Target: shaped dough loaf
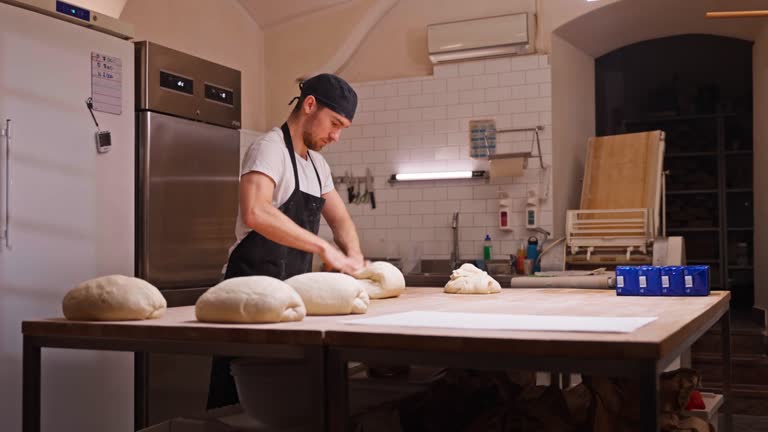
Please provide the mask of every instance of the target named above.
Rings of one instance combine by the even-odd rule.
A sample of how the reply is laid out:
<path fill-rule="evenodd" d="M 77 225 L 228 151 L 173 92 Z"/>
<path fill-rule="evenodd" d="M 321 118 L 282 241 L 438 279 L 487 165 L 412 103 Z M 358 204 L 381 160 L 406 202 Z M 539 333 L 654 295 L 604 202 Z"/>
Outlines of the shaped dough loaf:
<path fill-rule="evenodd" d="M 363 282 L 366 290 L 370 298 L 375 299 L 380 299 L 400 296 L 405 288 L 405 280 L 403 275 L 398 268 L 386 261 L 377 261 L 371 263 L 353 276 Z"/>
<path fill-rule="evenodd" d="M 166 301 L 158 289 L 151 284 L 139 278 L 120 275 L 110 275 L 87 280 L 68 292 L 63 299 L 62 306 L 64 316 L 70 320 L 93 321 L 111 321 L 140 320 L 157 318 L 163 315 L 167 306 Z"/>
<path fill-rule="evenodd" d="M 500 284 L 486 273 L 471 264 L 465 263 L 458 269 L 453 271 L 449 281 L 445 286 L 444 292 L 448 293 L 463 294 L 484 294 L 499 293 L 501 290 Z"/>
<path fill-rule="evenodd" d="M 300 321 L 306 316 L 306 310 L 301 298 L 289 285 L 275 278 L 264 276 L 249 276 L 233 278 L 223 281 L 206 291 L 197 301 L 195 307 L 196 316 L 199 321 L 221 323 L 272 323 L 290 321 Z"/>
<path fill-rule="evenodd" d="M 321 272 L 316 272 L 297 275 L 284 281 L 296 290 L 304 302 L 308 315 L 326 315 L 361 314 L 366 312 L 370 301 L 364 284 L 351 276 L 339 273 Z"/>

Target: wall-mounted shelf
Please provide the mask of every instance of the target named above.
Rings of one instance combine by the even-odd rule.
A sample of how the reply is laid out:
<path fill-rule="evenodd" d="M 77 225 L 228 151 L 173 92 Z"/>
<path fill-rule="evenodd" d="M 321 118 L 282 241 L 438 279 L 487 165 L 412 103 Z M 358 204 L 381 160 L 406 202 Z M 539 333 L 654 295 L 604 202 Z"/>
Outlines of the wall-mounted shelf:
<path fill-rule="evenodd" d="M 495 134 L 529 132 L 534 132 L 534 140 L 538 153 L 537 155 L 533 155 L 533 142 L 531 151 L 527 152 L 505 153 L 498 153 L 490 154 L 488 141 L 489 135 L 484 130 L 483 136 L 487 153 L 486 157 L 490 160 L 494 160 L 516 158 L 523 158 L 525 159 L 524 163 L 527 164 L 527 159 L 531 157 L 538 157 L 540 164 L 540 168 L 544 168 L 543 158 L 541 150 L 539 132 L 544 130 L 544 125 L 538 125 L 534 127 L 524 128 L 500 129 L 495 130 Z"/>

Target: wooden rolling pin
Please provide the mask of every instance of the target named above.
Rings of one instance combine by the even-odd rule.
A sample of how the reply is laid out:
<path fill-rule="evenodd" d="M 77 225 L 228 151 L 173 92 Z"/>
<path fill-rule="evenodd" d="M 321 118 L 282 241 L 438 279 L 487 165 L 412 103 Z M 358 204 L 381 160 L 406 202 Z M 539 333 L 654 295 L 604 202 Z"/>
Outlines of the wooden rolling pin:
<path fill-rule="evenodd" d="M 733 18 L 756 17 L 768 17 L 768 10 L 755 10 L 751 11 L 739 11 L 717 12 L 706 12 L 706 18 Z"/>

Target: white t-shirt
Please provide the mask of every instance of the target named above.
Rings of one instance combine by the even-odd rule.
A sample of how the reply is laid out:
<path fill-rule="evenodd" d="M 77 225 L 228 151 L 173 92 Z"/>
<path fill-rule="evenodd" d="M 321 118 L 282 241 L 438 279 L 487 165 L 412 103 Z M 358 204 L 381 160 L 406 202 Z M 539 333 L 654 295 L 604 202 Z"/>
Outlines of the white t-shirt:
<path fill-rule="evenodd" d="M 294 191 L 295 187 L 295 181 L 291 161 L 281 128 L 276 127 L 250 145 L 243 158 L 240 176 L 255 171 L 263 173 L 272 178 L 275 183 L 272 204 L 277 208 L 283 205 Z M 312 150 L 308 150 L 312 160 L 302 158 L 299 154 L 294 152 L 295 156 L 300 186 L 300 190 L 315 196 L 320 196 L 334 189 L 334 185 L 330 168 L 328 164 L 321 154 Z M 239 210 L 235 229 L 236 241 L 229 251 L 230 255 L 240 241 L 252 230 L 243 221 Z M 322 185 L 321 191 L 312 161 L 317 169 Z"/>

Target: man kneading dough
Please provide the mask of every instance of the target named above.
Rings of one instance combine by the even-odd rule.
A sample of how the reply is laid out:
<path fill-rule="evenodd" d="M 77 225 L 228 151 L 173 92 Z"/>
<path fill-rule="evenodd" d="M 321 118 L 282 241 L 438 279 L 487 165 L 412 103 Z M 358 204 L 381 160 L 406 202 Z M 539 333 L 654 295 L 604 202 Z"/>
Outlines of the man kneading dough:
<path fill-rule="evenodd" d="M 343 201 L 334 186 L 330 168 L 320 152 L 326 146 L 338 141 L 343 130 L 351 125 L 357 106 L 357 95 L 350 85 L 337 75 L 321 74 L 303 81 L 299 86 L 301 92 L 294 100 L 298 101 L 285 123 L 273 129 L 251 145 L 244 156 L 240 174 L 239 209 L 235 230 L 236 240 L 230 251 L 225 270 L 225 279 L 261 275 L 283 280 L 311 271 L 313 253 L 319 255 L 325 264 L 344 273 L 352 274 L 364 266 L 364 261 L 356 229 Z M 238 398 L 235 385 L 229 373 L 229 358 L 214 357 L 207 408 L 211 409 L 238 403 Z M 332 230 L 335 246 L 318 236 L 321 214 Z"/>

